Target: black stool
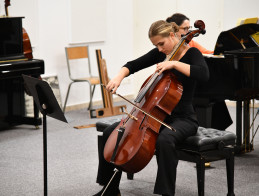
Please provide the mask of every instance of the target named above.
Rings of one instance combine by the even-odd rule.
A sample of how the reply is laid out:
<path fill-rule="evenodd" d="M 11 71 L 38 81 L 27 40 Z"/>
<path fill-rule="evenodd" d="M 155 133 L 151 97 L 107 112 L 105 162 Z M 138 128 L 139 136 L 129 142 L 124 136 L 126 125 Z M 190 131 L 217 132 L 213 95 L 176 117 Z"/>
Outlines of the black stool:
<path fill-rule="evenodd" d="M 199 196 L 204 196 L 205 167 L 205 163 L 224 159 L 226 160 L 227 180 L 228 188 L 228 192 L 227 196 L 235 196 L 234 191 L 234 147 L 236 138 L 235 134 L 228 131 L 222 131 L 214 129 L 208 128 L 199 127 L 196 135 L 188 138 L 184 141 L 181 145 L 177 146 L 177 151 L 179 160 L 197 163 L 196 164 L 197 175 L 198 193 Z M 102 132 L 107 127 L 114 123 L 119 121 L 117 118 L 112 120 L 102 120 L 96 123 L 97 131 Z M 102 140 L 102 135 L 98 135 L 98 150 Z M 128 179 L 133 179 L 133 174 L 127 174 Z M 100 149 L 99 153 L 100 155 Z"/>

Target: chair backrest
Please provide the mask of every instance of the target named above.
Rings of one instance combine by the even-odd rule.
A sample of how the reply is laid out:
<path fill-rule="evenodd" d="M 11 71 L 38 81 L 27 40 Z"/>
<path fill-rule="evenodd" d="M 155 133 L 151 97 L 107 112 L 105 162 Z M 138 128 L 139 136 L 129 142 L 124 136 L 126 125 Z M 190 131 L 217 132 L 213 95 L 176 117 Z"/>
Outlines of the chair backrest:
<path fill-rule="evenodd" d="M 88 49 L 88 46 L 79 46 L 77 47 L 65 47 L 66 56 L 68 69 L 69 75 L 70 78 L 73 79 L 75 78 L 72 73 L 72 61 L 76 61 L 85 60 L 84 63 L 84 67 L 85 65 L 86 61 L 88 65 L 87 68 L 87 74 L 82 70 L 77 70 L 79 73 L 87 75 L 91 77 L 92 76 L 91 71 L 90 61 Z M 78 61 L 77 63 L 73 63 L 76 64 L 80 64 Z"/>

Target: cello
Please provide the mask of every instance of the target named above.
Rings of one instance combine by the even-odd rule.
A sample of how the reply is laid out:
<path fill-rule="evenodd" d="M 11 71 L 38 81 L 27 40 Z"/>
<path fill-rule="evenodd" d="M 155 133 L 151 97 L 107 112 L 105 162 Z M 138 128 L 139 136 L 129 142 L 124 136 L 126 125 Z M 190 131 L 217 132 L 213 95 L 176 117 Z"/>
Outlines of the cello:
<path fill-rule="evenodd" d="M 104 148 L 104 157 L 106 161 L 114 164 L 116 168 L 129 173 L 135 173 L 140 171 L 149 163 L 155 152 L 155 145 L 161 126 L 163 125 L 175 132 L 173 128 L 163 122 L 166 116 L 170 115 L 173 110 L 181 99 L 183 88 L 181 84 L 170 70 L 166 70 L 160 75 L 156 72 L 149 77 L 144 83 L 141 88 L 138 95 L 134 101 L 135 103 L 130 102 L 118 94 L 117 95 L 130 103 L 134 106 L 128 117 L 122 120 L 109 137 Z M 200 33 L 205 35 L 205 25 L 202 20 L 197 20 L 194 25 L 198 29 L 190 32 L 182 37 L 172 52 L 166 60 L 172 61 L 182 45 L 190 42 L 192 38 L 198 36 Z"/>

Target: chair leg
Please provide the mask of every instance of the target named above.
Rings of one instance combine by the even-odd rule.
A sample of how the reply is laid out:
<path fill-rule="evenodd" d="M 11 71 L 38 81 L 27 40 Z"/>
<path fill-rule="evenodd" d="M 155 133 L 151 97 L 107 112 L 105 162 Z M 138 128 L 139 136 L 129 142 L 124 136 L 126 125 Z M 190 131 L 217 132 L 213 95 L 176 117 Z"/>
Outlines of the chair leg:
<path fill-rule="evenodd" d="M 228 191 L 228 192 L 227 196 L 235 196 L 234 191 L 234 151 L 232 151 L 234 150 L 230 151 L 230 157 L 226 159 L 226 163 L 227 175 Z"/>
<path fill-rule="evenodd" d="M 73 83 L 74 82 L 70 83 L 68 88 L 65 100 L 63 110 L 64 113 L 65 111 L 67 102 L 70 91 L 71 86 Z"/>
<path fill-rule="evenodd" d="M 96 85 L 93 85 L 93 89 L 92 90 L 92 85 L 89 86 L 90 90 L 90 99 L 89 103 L 88 110 L 92 109 L 92 99 L 94 94 L 95 88 Z"/>
<path fill-rule="evenodd" d="M 200 161 L 198 162 L 196 162 L 197 179 L 198 189 L 198 195 L 200 196 L 204 196 L 204 188 L 205 172 L 205 162 L 203 158 L 201 157 Z"/>

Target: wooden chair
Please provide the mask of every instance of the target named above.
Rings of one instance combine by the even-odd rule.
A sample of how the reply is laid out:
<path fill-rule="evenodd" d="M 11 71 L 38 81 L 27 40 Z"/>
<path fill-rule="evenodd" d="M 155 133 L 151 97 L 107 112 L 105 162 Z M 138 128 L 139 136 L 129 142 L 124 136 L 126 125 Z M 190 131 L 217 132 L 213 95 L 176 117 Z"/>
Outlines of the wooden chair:
<path fill-rule="evenodd" d="M 67 102 L 70 91 L 71 85 L 78 82 L 87 82 L 89 85 L 90 93 L 89 91 L 90 99 L 88 109 L 89 111 L 92 107 L 92 99 L 94 94 L 95 88 L 96 85 L 100 84 L 100 81 L 98 76 L 92 76 L 91 70 L 90 61 L 88 50 L 88 46 L 81 46 L 77 47 L 66 47 L 65 49 L 67 62 L 69 77 L 71 80 L 70 84 L 69 84 L 67 92 L 63 109 L 63 112 L 65 112 Z M 81 70 L 81 66 L 79 69 L 78 67 L 84 63 L 82 62 L 87 63 L 83 65 L 85 69 L 85 71 Z M 81 74 L 75 74 L 74 73 L 76 69 L 76 72 Z M 84 76 L 80 75 L 84 74 Z"/>
<path fill-rule="evenodd" d="M 112 94 L 107 91 L 104 87 L 105 86 L 101 86 L 101 90 L 103 103 L 104 108 L 99 108 L 95 110 L 90 110 L 90 114 L 91 118 L 95 117 L 99 118 L 104 117 L 119 115 L 123 114 L 126 110 L 126 105 L 116 106 L 113 105 L 113 101 Z M 100 79 L 100 83 L 106 86 L 108 84 L 109 80 L 107 69 L 107 67 L 105 59 L 102 58 L 101 50 L 99 48 L 96 52 L 97 61 L 99 74 Z"/>

